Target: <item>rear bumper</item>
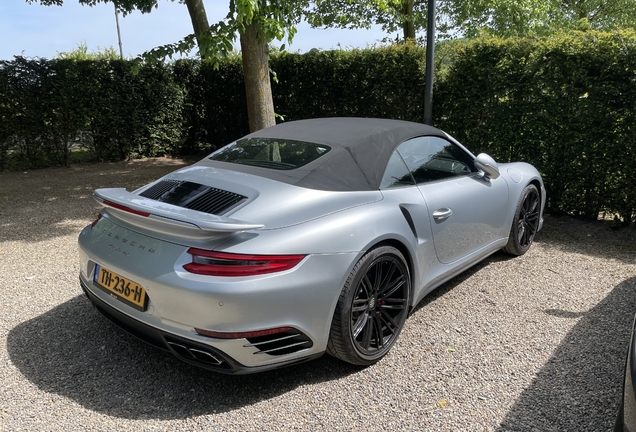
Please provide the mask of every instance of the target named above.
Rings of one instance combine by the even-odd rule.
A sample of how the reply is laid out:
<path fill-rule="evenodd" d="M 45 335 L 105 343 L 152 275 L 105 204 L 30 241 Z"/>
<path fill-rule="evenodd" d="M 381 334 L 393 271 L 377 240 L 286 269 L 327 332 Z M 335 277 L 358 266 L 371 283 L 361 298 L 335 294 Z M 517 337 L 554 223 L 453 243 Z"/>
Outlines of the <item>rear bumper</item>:
<path fill-rule="evenodd" d="M 93 276 L 96 266 L 88 259 L 88 271 L 81 270 L 79 279 L 83 289 L 97 309 L 112 321 L 132 334 L 153 345 L 170 351 L 184 361 L 221 372 L 230 373 L 248 373 L 275 368 L 317 357 L 323 354 L 326 348 L 333 309 L 332 303 L 337 302 L 337 293 L 324 290 L 307 280 L 306 286 L 281 275 L 279 281 L 279 291 L 267 289 L 267 283 L 272 283 L 271 279 L 261 279 L 262 293 L 252 290 L 243 293 L 237 288 L 234 295 L 229 295 L 222 286 L 216 290 L 216 284 L 209 283 L 205 292 L 196 291 L 197 286 L 167 286 L 156 283 L 152 285 L 146 310 L 137 310 L 96 286 Z M 249 332 L 290 326 L 290 332 L 252 338 L 224 339 L 209 337 L 198 334 L 195 328 L 224 332 Z M 165 316 L 177 308 L 184 310 L 191 308 L 191 315 L 178 322 Z M 163 292 L 173 291 L 171 304 L 154 301 L 160 288 Z M 148 290 L 145 278 L 123 272 L 119 267 L 107 262 L 108 267 L 144 283 Z M 209 318 L 211 324 L 200 327 L 199 322 Z M 341 283 L 330 281 L 331 288 L 338 287 Z M 231 307 L 232 313 L 224 313 L 225 307 Z M 204 315 L 199 311 L 206 309 L 211 312 Z M 316 273 L 316 268 L 312 265 L 311 273 Z"/>
<path fill-rule="evenodd" d="M 186 246 L 153 238 L 112 223 L 105 216 L 93 227 L 86 227 L 79 236 L 80 281 L 89 298 L 104 315 L 131 333 L 156 346 L 170 351 L 184 361 L 224 373 L 253 372 L 275 368 L 320 356 L 326 349 L 333 312 L 345 279 L 358 257 L 358 253 L 326 254 L 310 254 L 294 268 L 279 273 L 245 277 L 214 277 L 188 273 L 182 267 L 192 259 Z M 93 279 L 98 264 L 142 286 L 147 294 L 146 308 L 136 308 L 122 301 L 106 290 L 97 286 Z M 202 336 L 196 329 L 225 333 L 246 333 L 283 327 L 293 329 L 270 336 L 230 339 Z"/>
<path fill-rule="evenodd" d="M 309 356 L 262 366 L 247 367 L 221 351 L 210 346 L 163 331 L 146 324 L 127 315 L 114 308 L 102 300 L 90 289 L 88 284 L 80 276 L 80 284 L 83 291 L 96 309 L 113 323 L 134 336 L 151 345 L 162 350 L 170 352 L 179 359 L 187 363 L 225 374 L 244 374 L 255 373 L 300 363 L 320 357 L 322 353 L 314 354 Z"/>

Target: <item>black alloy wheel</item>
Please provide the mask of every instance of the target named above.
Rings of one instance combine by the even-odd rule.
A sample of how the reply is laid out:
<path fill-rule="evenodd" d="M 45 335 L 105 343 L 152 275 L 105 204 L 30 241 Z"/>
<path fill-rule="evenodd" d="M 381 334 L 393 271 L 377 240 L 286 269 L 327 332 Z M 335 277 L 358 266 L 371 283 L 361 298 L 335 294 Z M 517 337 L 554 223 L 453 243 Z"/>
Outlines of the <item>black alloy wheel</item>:
<path fill-rule="evenodd" d="M 371 365 L 386 355 L 397 339 L 408 314 L 411 287 L 409 270 L 404 258 L 398 250 L 389 246 L 382 246 L 370 251 L 360 259 L 350 274 L 340 296 L 333 319 L 327 351 L 332 355 L 347 362 L 358 365 Z"/>
<path fill-rule="evenodd" d="M 523 255 L 530 247 L 539 228 L 540 198 L 538 191 L 535 185 L 529 184 L 523 191 L 518 203 L 509 238 L 508 243 L 504 249 L 507 252 L 513 255 Z"/>

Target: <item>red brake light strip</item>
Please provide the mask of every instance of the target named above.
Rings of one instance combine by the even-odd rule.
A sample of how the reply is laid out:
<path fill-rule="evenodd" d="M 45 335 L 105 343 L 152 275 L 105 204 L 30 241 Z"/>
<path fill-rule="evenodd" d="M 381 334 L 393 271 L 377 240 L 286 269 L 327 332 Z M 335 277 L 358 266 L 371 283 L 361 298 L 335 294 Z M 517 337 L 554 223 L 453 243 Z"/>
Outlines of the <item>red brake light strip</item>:
<path fill-rule="evenodd" d="M 150 213 L 138 210 L 110 201 L 106 200 L 103 200 L 103 204 L 110 207 L 124 211 L 141 216 L 145 217 L 149 217 Z"/>

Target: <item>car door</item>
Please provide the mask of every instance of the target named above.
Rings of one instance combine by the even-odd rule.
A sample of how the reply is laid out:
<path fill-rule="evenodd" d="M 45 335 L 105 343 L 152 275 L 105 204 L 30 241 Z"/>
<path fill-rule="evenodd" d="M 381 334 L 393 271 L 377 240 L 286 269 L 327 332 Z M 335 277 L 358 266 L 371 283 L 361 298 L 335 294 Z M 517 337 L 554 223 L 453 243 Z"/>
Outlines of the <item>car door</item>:
<path fill-rule="evenodd" d="M 491 245 L 501 239 L 501 233 L 508 201 L 508 186 L 503 178 L 486 180 L 474 165 L 473 157 L 459 146 L 445 139 L 438 137 L 418 137 L 402 143 L 397 150 L 406 163 L 427 205 L 435 249 L 439 261 L 446 264 L 455 262 Z"/>

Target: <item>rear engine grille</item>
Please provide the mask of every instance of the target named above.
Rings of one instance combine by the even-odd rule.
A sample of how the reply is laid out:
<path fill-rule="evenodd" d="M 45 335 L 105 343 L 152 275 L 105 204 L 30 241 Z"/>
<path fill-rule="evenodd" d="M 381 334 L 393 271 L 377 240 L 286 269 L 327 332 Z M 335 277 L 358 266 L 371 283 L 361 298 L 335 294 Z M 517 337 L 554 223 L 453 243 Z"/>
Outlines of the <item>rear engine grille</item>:
<path fill-rule="evenodd" d="M 223 215 L 247 199 L 245 196 L 231 192 L 190 182 L 171 180 L 162 180 L 140 194 L 143 197 L 210 214 L 217 215 Z"/>
<path fill-rule="evenodd" d="M 286 332 L 265 336 L 246 338 L 250 343 L 243 346 L 256 348 L 259 350 L 254 354 L 268 354 L 274 356 L 278 356 L 293 353 L 312 347 L 313 343 L 308 336 L 296 329 L 293 329 Z"/>
<path fill-rule="evenodd" d="M 217 215 L 225 213 L 246 199 L 244 196 L 230 192 L 214 188 L 208 188 L 210 189 L 185 205 L 186 208 Z"/>
<path fill-rule="evenodd" d="M 181 181 L 173 180 L 162 180 L 140 194 L 140 196 L 155 200 L 159 200 L 162 195 L 181 183 Z"/>

